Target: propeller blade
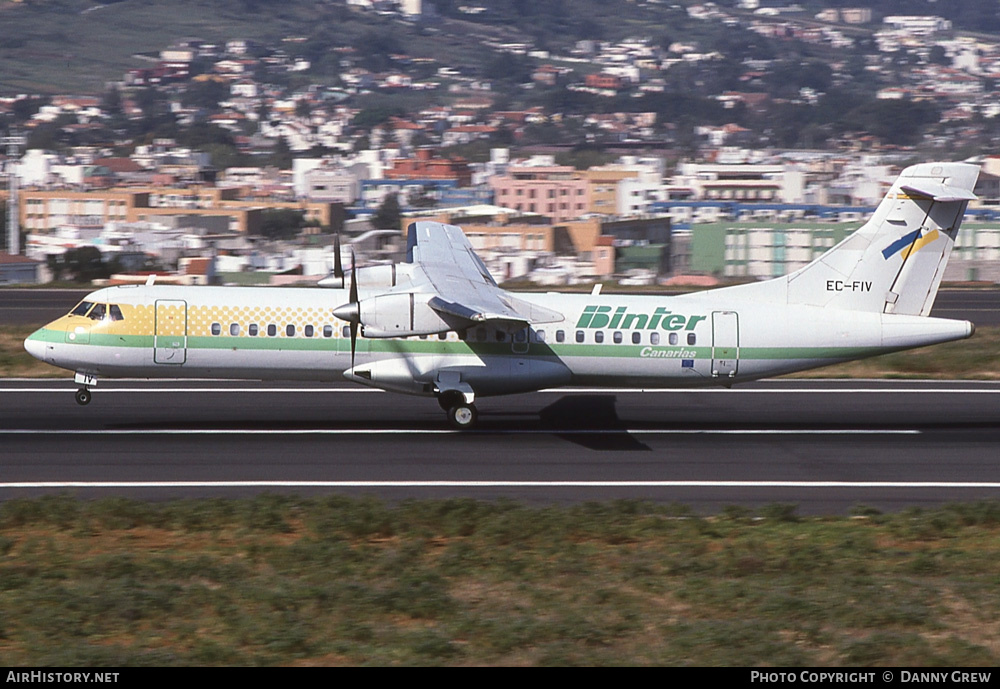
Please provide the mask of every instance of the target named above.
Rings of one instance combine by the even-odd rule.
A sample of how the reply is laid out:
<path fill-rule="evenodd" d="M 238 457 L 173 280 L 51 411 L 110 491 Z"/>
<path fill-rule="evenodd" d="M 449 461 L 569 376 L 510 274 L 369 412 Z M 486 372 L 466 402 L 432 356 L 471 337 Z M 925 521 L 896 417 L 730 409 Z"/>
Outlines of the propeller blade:
<path fill-rule="evenodd" d="M 356 275 L 356 257 L 352 247 L 351 255 L 352 253 L 352 264 L 351 268 L 352 276 L 352 281 L 349 298 L 352 303 L 356 303 L 359 301 Z"/>
<path fill-rule="evenodd" d="M 356 343 L 358 327 L 358 321 L 352 320 L 350 323 L 351 354 L 351 367 L 353 370 L 355 363 Z"/>
<path fill-rule="evenodd" d="M 341 279 L 342 283 L 341 288 L 345 288 L 345 276 L 342 263 L 340 235 L 338 231 L 334 236 L 334 276 Z"/>
<path fill-rule="evenodd" d="M 356 309 L 356 317 L 351 319 L 350 324 L 351 348 L 351 365 L 353 370 L 355 364 L 356 344 L 358 326 L 360 322 L 360 306 L 357 283 L 356 262 L 356 258 L 352 247 L 352 264 L 351 268 L 352 274 L 352 280 L 350 290 L 350 303 L 354 305 Z"/>

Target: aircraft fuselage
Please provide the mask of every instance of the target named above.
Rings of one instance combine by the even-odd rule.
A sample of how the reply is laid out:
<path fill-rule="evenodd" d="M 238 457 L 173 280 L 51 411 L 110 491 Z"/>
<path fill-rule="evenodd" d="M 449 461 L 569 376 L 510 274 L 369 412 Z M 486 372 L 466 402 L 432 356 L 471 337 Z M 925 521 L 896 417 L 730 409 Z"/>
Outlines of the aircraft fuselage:
<path fill-rule="evenodd" d="M 335 318 L 333 309 L 347 300 L 347 290 L 302 288 L 185 287 L 156 285 L 112 287 L 93 292 L 76 310 L 36 331 L 25 343 L 30 353 L 43 361 L 92 377 L 273 379 L 335 381 L 346 377 L 359 383 L 410 394 L 434 395 L 440 378 L 454 373 L 482 396 L 523 392 L 564 385 L 620 385 L 646 387 L 678 387 L 726 385 L 970 336 L 974 327 L 969 322 L 904 315 L 851 311 L 801 305 L 775 305 L 733 295 L 721 300 L 719 291 L 671 296 L 524 294 L 524 298 L 563 314 L 565 320 L 509 333 L 486 324 L 436 335 L 390 338 L 358 337 L 352 359 L 348 322 Z"/>

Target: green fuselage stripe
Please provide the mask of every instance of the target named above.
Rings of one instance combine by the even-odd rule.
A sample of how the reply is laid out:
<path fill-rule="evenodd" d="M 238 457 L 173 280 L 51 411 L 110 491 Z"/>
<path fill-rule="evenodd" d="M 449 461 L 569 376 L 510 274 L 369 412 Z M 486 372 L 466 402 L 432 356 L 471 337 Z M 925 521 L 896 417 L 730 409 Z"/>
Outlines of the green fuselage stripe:
<path fill-rule="evenodd" d="M 619 344 L 532 343 L 525 349 L 523 344 L 516 345 L 519 351 L 514 350 L 511 343 L 444 341 L 430 336 L 427 340 L 413 339 L 358 339 L 357 349 L 359 353 L 381 354 L 386 353 L 452 355 L 527 356 L 708 359 L 713 357 L 713 346 L 670 346 Z M 302 337 L 199 336 L 186 338 L 186 349 L 194 350 L 350 352 L 350 341 L 344 338 Z M 735 356 L 726 356 L 742 360 L 851 359 L 872 356 L 892 350 L 884 347 L 738 347 Z M 91 332 L 88 341 L 77 346 L 154 348 L 153 335 L 116 335 Z M 42 328 L 31 336 L 36 340 L 71 345 L 78 344 L 66 340 L 66 332 Z M 160 336 L 158 344 L 165 343 L 180 336 Z"/>

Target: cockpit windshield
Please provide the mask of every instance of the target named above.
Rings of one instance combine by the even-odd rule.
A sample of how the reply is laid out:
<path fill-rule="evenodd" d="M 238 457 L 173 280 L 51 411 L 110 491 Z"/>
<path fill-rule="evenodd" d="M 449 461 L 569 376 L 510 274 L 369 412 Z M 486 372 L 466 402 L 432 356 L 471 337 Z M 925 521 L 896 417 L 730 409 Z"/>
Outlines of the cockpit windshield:
<path fill-rule="evenodd" d="M 124 317 L 120 307 L 116 304 L 112 304 L 96 303 L 87 301 L 83 301 L 70 312 L 70 315 L 83 316 L 87 317 L 92 320 L 99 321 L 107 320 L 112 321 L 123 321 Z"/>
<path fill-rule="evenodd" d="M 70 312 L 70 315 L 85 316 L 92 307 L 94 302 L 82 301 Z"/>

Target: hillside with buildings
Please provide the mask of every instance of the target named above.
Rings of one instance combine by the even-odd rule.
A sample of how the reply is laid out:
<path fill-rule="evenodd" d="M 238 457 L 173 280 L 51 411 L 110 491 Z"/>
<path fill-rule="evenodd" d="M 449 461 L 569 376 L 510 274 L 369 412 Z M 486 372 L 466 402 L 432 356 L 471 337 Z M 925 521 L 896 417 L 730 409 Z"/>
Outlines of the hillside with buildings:
<path fill-rule="evenodd" d="M 498 278 L 551 285 L 617 279 L 627 284 L 758 279 L 792 271 L 835 243 L 876 204 L 901 167 L 924 159 L 967 159 L 982 163 L 983 173 L 946 280 L 1000 282 L 1000 38 L 983 2 L 907 5 L 887 0 L 853 8 L 829 1 L 787 5 L 750 0 L 713 3 L 636 1 L 523 3 L 509 0 L 463 4 L 442 0 L 299 0 L 278 6 L 250 0 L 171 4 L 176 23 L 165 23 L 166 3 L 55 1 L 0 3 L 0 119 L 5 217 L 5 246 L 19 255 L 0 258 L 0 283 L 91 277 L 80 256 L 98 253 L 104 279 L 137 280 L 153 270 L 184 282 L 316 282 L 333 266 L 333 232 L 344 235 L 344 254 L 366 262 L 399 259 L 403 229 L 416 217 L 461 224 Z M 77 69 L 90 70 L 78 89 L 45 77 Z M 137 30 L 156 24 L 155 39 Z"/>

